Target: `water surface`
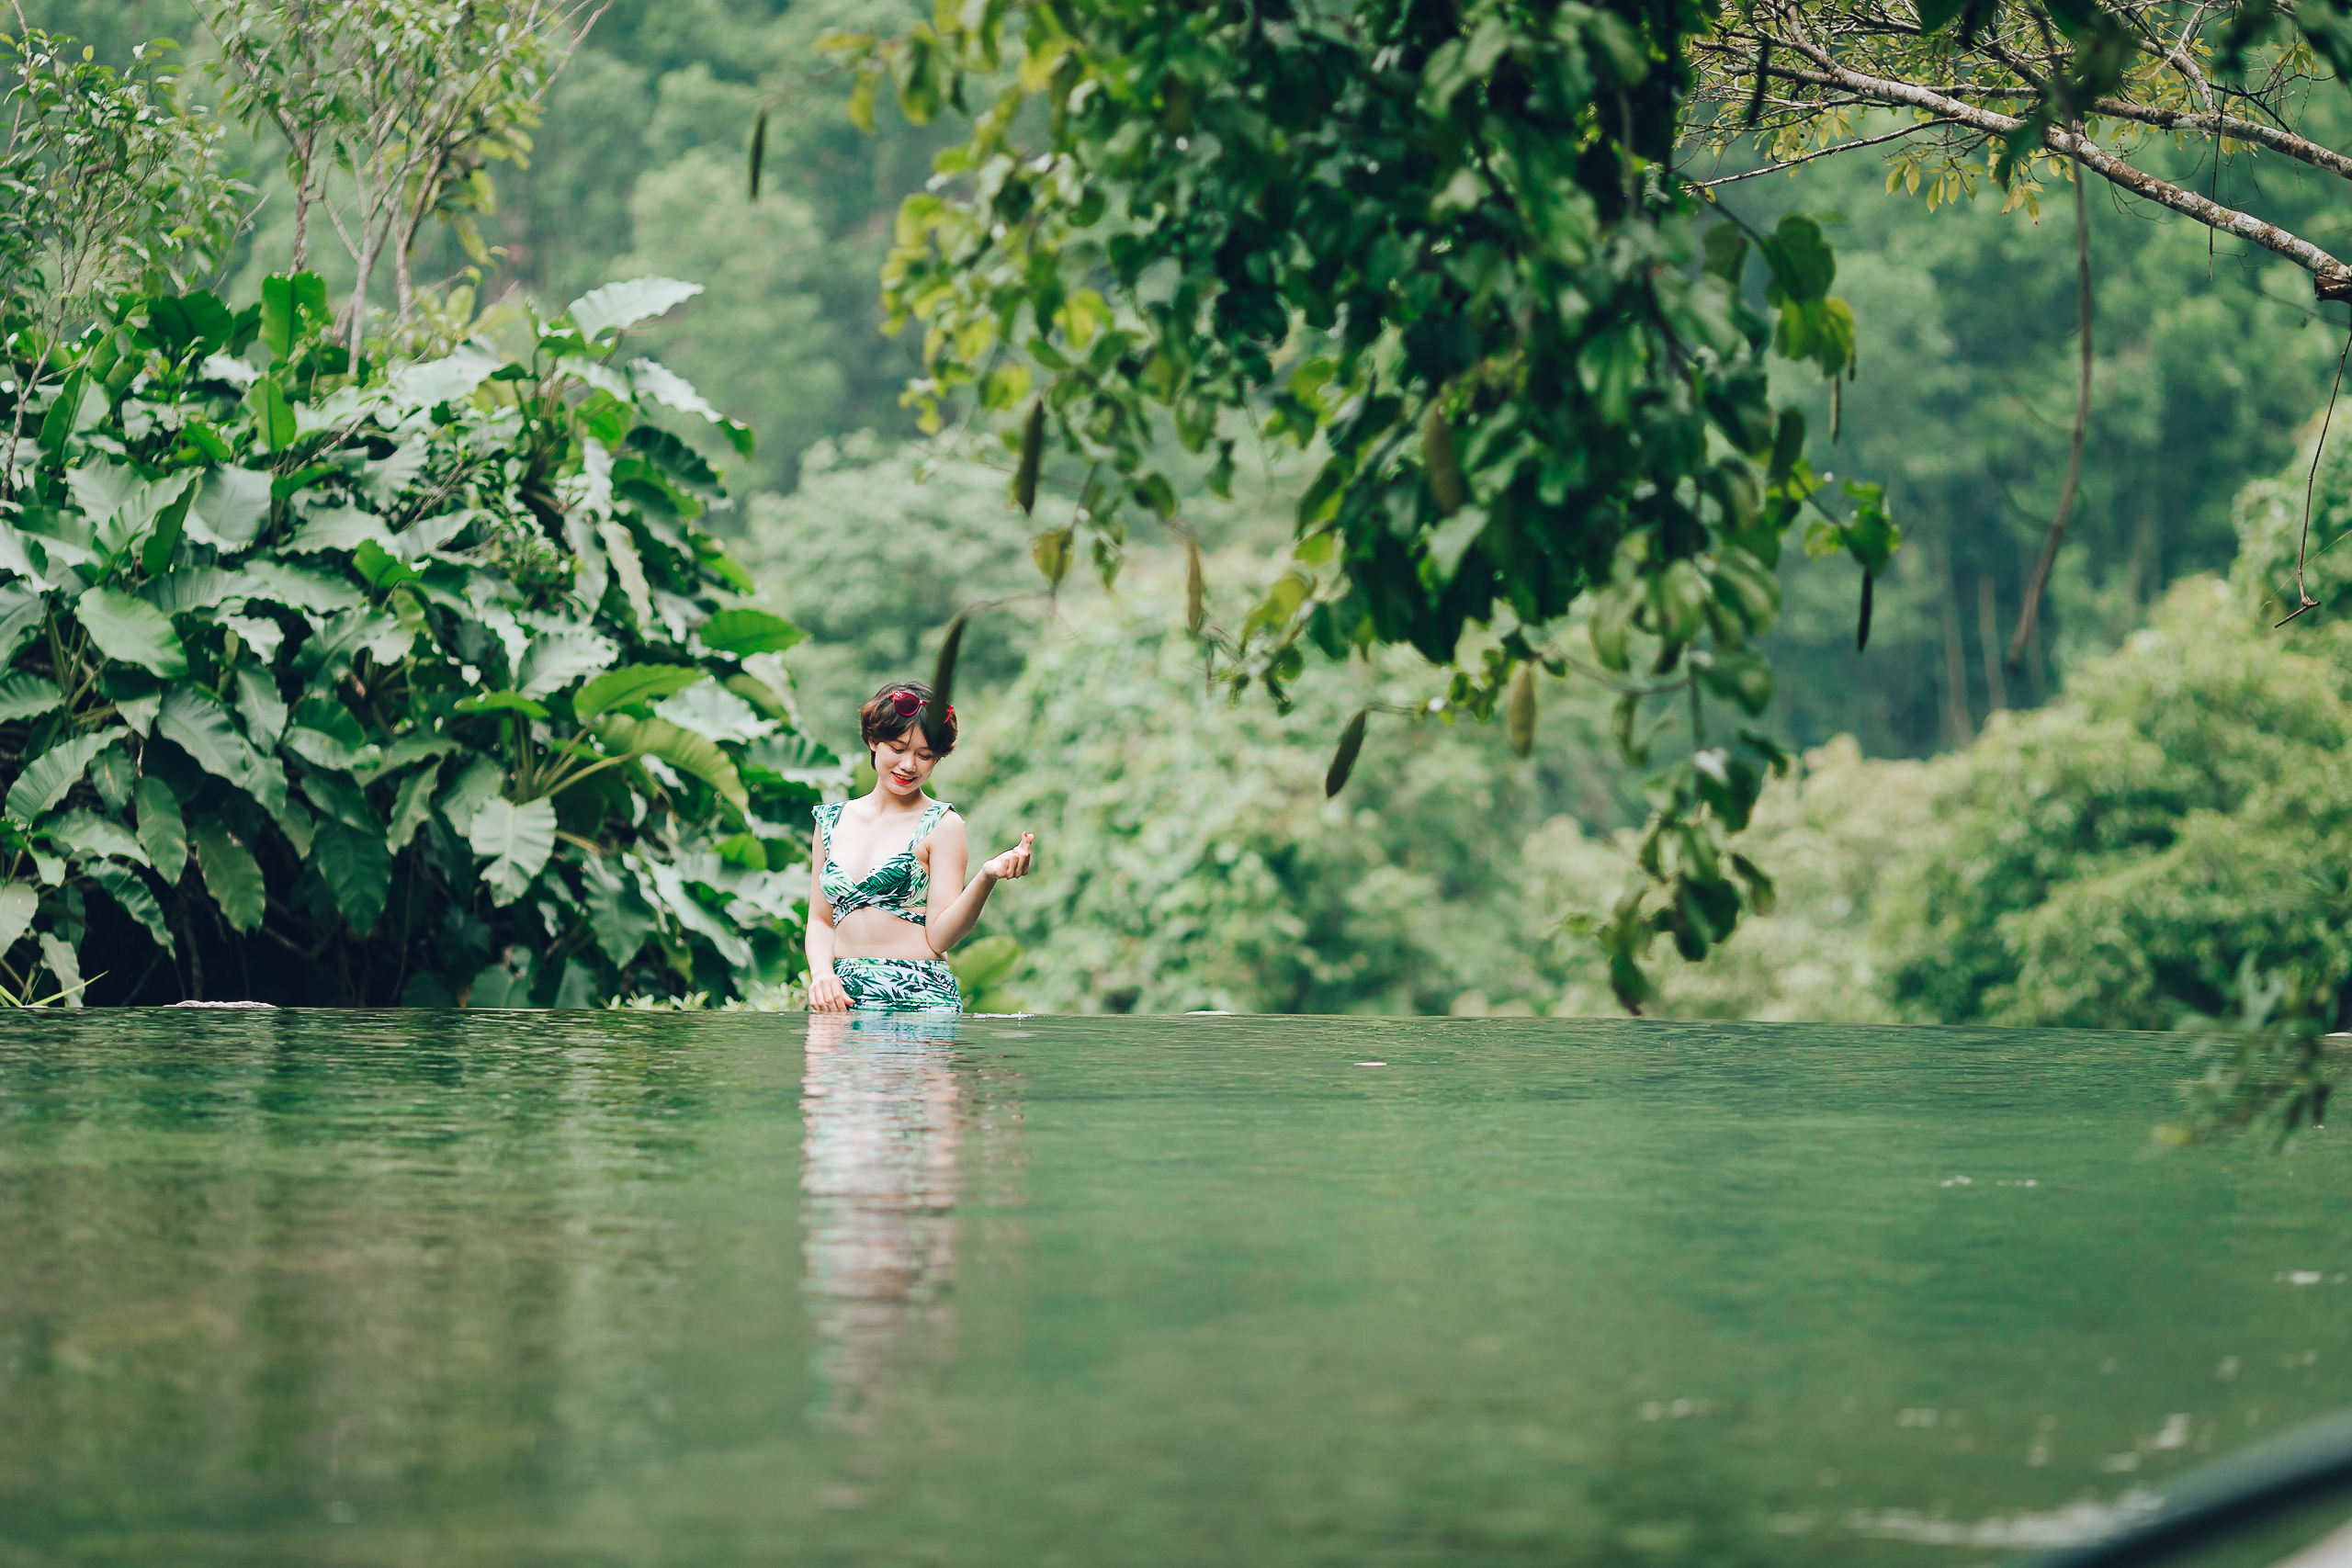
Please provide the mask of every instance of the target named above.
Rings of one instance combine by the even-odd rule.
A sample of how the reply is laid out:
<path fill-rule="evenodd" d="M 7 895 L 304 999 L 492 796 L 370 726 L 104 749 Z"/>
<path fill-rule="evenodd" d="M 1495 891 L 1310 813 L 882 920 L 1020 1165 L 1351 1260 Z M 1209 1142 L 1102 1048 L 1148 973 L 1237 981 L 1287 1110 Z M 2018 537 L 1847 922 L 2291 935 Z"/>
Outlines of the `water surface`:
<path fill-rule="evenodd" d="M 1210 1018 L 810 1021 L 793 1015 L 141 1012 L 11 1019 L 0 1047 L 0 1565 L 401 1565 L 1070 1564 L 1984 1563 L 2077 1530 L 2209 1457 L 2352 1402 L 2346 1166 L 2325 1134 L 2277 1158 L 2247 1147 L 2151 1156 L 2184 1055 L 2169 1037 L 1641 1023 Z"/>

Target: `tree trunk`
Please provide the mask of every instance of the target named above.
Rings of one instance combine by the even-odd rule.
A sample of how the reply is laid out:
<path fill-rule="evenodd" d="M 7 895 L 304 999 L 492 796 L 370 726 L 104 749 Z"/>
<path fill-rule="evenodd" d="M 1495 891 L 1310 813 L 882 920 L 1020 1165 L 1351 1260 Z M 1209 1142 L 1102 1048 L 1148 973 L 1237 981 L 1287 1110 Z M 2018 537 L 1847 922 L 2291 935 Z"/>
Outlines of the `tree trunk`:
<path fill-rule="evenodd" d="M 1998 622 L 1996 587 L 1991 574 L 1980 573 L 1978 577 L 1978 597 L 1980 648 L 1984 675 L 1986 683 L 1988 714 L 2007 707 L 2005 684 L 1999 650 Z"/>
<path fill-rule="evenodd" d="M 1974 739 L 1970 712 L 1969 688 L 1958 600 L 1949 545 L 1939 544 L 1936 549 L 1945 659 L 1946 723 L 1949 738 L 1955 747 L 1965 748 Z"/>

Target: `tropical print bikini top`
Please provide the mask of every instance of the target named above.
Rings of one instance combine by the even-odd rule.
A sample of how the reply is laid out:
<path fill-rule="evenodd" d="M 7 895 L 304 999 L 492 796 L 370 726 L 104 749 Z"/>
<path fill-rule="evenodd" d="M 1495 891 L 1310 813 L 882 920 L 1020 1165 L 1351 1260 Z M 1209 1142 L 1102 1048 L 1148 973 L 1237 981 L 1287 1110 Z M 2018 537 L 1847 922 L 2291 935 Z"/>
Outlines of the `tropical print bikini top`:
<path fill-rule="evenodd" d="M 837 923 L 861 908 L 876 908 L 919 925 L 924 924 L 929 882 L 928 873 L 913 852 L 953 806 L 944 801 L 933 801 L 923 813 L 907 846 L 873 866 L 863 878 L 852 880 L 832 857 L 832 833 L 846 802 L 836 801 L 817 806 L 814 815 L 825 845 L 826 858 L 820 883 Z"/>

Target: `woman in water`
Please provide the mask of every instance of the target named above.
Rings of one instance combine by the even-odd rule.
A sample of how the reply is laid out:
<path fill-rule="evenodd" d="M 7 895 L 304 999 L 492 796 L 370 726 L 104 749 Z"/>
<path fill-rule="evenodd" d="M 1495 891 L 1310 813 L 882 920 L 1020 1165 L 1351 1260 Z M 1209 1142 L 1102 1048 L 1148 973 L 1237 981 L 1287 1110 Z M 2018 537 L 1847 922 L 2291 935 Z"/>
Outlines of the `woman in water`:
<path fill-rule="evenodd" d="M 942 956 L 972 931 L 997 881 L 1027 874 L 1035 835 L 1024 833 L 1018 846 L 990 860 L 965 885 L 967 849 L 963 821 L 949 804 L 930 798 L 923 790 L 934 768 L 956 742 L 956 716 L 921 682 L 887 684 L 861 708 L 861 733 L 878 775 L 873 792 L 855 801 L 825 803 L 817 807 L 806 947 L 809 967 L 809 1010 L 961 1010 L 961 991 Z"/>

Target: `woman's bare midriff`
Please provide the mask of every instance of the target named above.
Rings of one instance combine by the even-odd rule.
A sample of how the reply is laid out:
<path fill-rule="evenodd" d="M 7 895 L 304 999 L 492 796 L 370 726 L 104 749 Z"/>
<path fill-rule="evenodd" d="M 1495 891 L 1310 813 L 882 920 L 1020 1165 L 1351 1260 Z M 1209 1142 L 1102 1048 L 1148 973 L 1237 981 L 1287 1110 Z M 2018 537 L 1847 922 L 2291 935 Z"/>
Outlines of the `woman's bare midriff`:
<path fill-rule="evenodd" d="M 924 928 L 878 908 L 857 909 L 837 923 L 834 950 L 836 957 L 929 960 L 937 956 L 928 942 Z"/>

